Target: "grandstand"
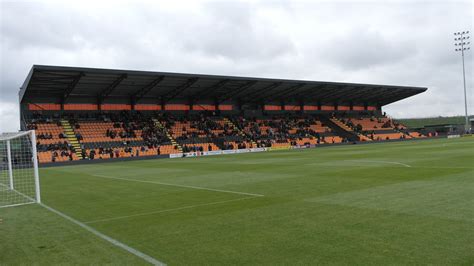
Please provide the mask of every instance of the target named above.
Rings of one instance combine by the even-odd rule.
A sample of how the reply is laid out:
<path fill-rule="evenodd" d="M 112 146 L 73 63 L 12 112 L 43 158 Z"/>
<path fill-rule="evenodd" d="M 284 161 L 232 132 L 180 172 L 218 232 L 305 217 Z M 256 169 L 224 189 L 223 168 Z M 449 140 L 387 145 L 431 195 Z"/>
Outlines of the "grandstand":
<path fill-rule="evenodd" d="M 95 161 L 114 158 L 158 158 L 173 155 L 200 154 L 228 150 L 283 149 L 349 143 L 413 139 L 434 135 L 430 133 L 413 131 L 382 113 L 383 106 L 426 91 L 426 88 L 397 86 L 257 78 L 102 69 L 34 65 L 20 89 L 21 129 L 36 129 L 39 160 L 41 164 L 77 161 Z"/>

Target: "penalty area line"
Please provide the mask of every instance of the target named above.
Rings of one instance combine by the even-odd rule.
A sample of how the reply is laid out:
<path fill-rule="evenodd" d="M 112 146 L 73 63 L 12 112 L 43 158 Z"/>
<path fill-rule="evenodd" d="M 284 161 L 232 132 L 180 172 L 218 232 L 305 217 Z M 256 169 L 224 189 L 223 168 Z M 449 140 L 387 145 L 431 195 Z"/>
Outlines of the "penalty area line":
<path fill-rule="evenodd" d="M 135 179 L 116 177 L 94 174 L 89 174 L 89 175 L 102 178 L 114 179 L 133 182 L 147 183 L 161 185 L 167 186 L 171 186 L 185 188 L 210 191 L 226 193 L 245 195 L 257 197 L 262 197 L 265 195 L 244 192 L 225 190 L 217 189 L 202 187 L 193 186 L 176 184 L 160 182 Z"/>
<path fill-rule="evenodd" d="M 117 220 L 130 218 L 135 217 L 144 216 L 162 213 L 182 210 L 194 208 L 203 206 L 207 206 L 221 204 L 231 202 L 239 201 L 254 198 L 258 198 L 255 196 L 251 196 L 253 197 L 247 197 L 236 199 L 206 203 L 187 206 L 180 207 L 176 208 L 160 210 L 153 211 L 128 215 L 115 217 L 100 219 L 84 222 L 85 224 L 89 224 L 108 221 L 113 221 Z"/>
<path fill-rule="evenodd" d="M 42 203 L 39 203 L 39 205 L 69 221 L 79 226 L 100 238 L 126 251 L 154 265 L 167 265 L 164 263 L 159 261 L 154 258 L 123 243 L 98 231 L 95 229 L 73 218 L 57 210 Z"/>
<path fill-rule="evenodd" d="M 359 162 L 376 163 L 381 163 L 392 164 L 401 165 L 405 167 L 410 167 L 412 166 L 404 163 L 403 163 L 391 161 L 386 161 L 370 160 L 347 160 L 345 161 Z"/>

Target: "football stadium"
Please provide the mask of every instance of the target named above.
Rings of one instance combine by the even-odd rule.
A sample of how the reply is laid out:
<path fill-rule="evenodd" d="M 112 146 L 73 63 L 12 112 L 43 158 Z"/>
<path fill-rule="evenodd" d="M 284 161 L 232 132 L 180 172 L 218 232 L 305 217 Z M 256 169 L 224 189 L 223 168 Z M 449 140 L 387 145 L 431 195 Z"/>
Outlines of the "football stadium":
<path fill-rule="evenodd" d="M 468 134 L 439 132 L 432 128 L 409 128 L 384 112 L 384 106 L 427 91 L 424 87 L 348 83 L 108 69 L 34 65 L 28 73 L 19 93 L 21 133 L 0 135 L 1 174 L 0 179 L 0 233 L 2 245 L 0 264 L 11 265 L 101 264 L 162 265 L 274 265 L 347 264 L 363 265 L 414 264 L 474 265 L 474 138 Z"/>

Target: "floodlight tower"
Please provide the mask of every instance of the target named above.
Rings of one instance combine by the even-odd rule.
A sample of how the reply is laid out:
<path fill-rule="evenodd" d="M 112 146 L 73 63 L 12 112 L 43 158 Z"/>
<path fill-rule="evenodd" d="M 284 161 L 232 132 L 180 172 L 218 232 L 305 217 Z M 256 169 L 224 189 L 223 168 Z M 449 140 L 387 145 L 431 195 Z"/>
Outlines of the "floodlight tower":
<path fill-rule="evenodd" d="M 456 52 L 460 51 L 462 56 L 463 76 L 464 93 L 465 109 L 465 130 L 468 131 L 470 126 L 469 125 L 468 113 L 467 104 L 466 81 L 465 76 L 465 70 L 464 55 L 465 51 L 470 50 L 469 31 L 465 31 L 461 32 L 456 32 L 453 34 L 457 37 L 454 38 L 455 44 L 455 50 Z"/>

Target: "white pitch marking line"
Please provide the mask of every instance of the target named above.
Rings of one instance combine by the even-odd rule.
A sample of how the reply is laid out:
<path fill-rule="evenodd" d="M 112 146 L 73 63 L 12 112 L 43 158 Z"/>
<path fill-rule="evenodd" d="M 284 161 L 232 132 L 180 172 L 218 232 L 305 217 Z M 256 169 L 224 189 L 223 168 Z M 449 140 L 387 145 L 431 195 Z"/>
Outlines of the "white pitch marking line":
<path fill-rule="evenodd" d="M 41 206 L 52 212 L 53 212 L 67 220 L 79 226 L 95 235 L 104 240 L 110 243 L 127 251 L 132 254 L 137 256 L 153 265 L 167 265 L 159 261 L 152 257 L 133 248 L 119 241 L 104 234 L 85 224 L 55 209 L 44 204 L 40 203 Z"/>
<path fill-rule="evenodd" d="M 200 204 L 193 205 L 176 208 L 170 209 L 160 210 L 154 211 L 135 214 L 130 215 L 107 218 L 95 220 L 84 222 L 86 224 L 90 224 L 99 222 L 110 221 L 118 220 L 123 219 L 135 217 L 156 214 L 160 213 L 176 211 L 181 210 L 204 206 L 214 205 L 231 202 L 244 200 L 247 199 L 256 198 L 256 196 L 252 196 L 254 197 L 246 197 L 237 199 L 221 201 L 208 203 Z"/>
<path fill-rule="evenodd" d="M 5 184 L 1 183 L 0 182 L 0 186 L 6 188 L 1 190 L 0 191 L 7 190 L 11 190 L 9 186 Z"/>
<path fill-rule="evenodd" d="M 10 187 L 5 185 L 5 184 L 0 183 L 1 186 L 8 187 L 7 191 L 13 191 L 22 196 L 30 200 L 32 202 L 28 202 L 13 204 L 2 206 L 0 208 L 9 207 L 18 206 L 28 204 L 37 203 L 36 200 L 29 196 L 15 189 L 11 189 Z M 6 190 L 1 190 L 4 191 Z"/>
<path fill-rule="evenodd" d="M 18 206 L 30 204 L 36 204 L 36 202 L 28 202 L 24 203 L 12 204 L 8 205 L 0 206 L 0 209 L 3 208 Z"/>
<path fill-rule="evenodd" d="M 398 162 L 388 161 L 384 161 L 368 160 L 345 160 L 347 161 L 360 162 L 377 163 L 383 163 L 392 164 L 401 165 L 407 167 L 411 167 L 411 165 L 406 164 Z"/>
<path fill-rule="evenodd" d="M 167 265 L 164 263 L 159 261 L 154 258 L 131 247 L 115 239 L 103 234 L 91 227 L 57 210 L 42 203 L 39 203 L 39 205 L 52 212 L 53 212 L 67 220 L 79 226 L 95 235 L 104 240 L 110 243 L 127 251 L 132 254 L 137 256 L 150 263 L 153 265 L 157 265 L 162 266 Z M 36 200 L 14 189 L 12 190 L 27 198 L 31 200 L 32 202 L 20 204 L 8 205 L 10 206 L 14 206 L 26 204 L 36 203 Z"/>
<path fill-rule="evenodd" d="M 103 175 L 91 174 L 90 175 L 98 177 L 105 178 L 121 180 L 135 182 L 137 182 L 155 184 L 161 185 L 178 187 L 187 188 L 193 189 L 204 190 L 219 192 L 236 194 L 252 196 L 257 197 L 262 197 L 265 195 L 251 193 L 234 191 L 226 190 L 214 189 L 210 188 L 193 186 L 183 185 L 168 183 L 152 181 L 141 180 L 137 179 L 133 179 L 117 177 L 107 176 Z"/>
<path fill-rule="evenodd" d="M 418 168 L 435 169 L 459 169 L 474 170 L 474 168 L 470 167 L 458 167 L 454 166 L 450 167 L 444 167 L 428 166 L 413 166 L 414 168 Z"/>

